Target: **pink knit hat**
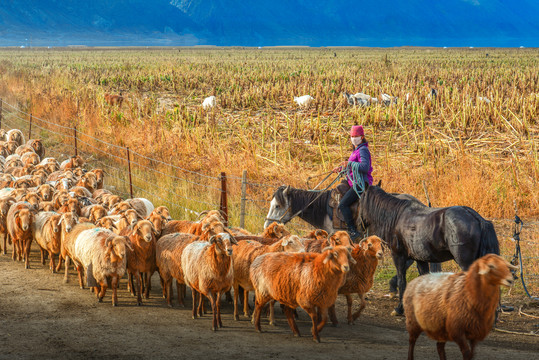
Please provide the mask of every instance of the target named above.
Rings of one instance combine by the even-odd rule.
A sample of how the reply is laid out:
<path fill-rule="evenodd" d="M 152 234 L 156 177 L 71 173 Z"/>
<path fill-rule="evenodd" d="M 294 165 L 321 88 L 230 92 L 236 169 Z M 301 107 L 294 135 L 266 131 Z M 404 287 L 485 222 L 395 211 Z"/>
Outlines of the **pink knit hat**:
<path fill-rule="evenodd" d="M 355 125 L 351 127 L 350 135 L 351 137 L 355 137 L 364 136 L 364 131 L 362 126 L 360 125 Z"/>

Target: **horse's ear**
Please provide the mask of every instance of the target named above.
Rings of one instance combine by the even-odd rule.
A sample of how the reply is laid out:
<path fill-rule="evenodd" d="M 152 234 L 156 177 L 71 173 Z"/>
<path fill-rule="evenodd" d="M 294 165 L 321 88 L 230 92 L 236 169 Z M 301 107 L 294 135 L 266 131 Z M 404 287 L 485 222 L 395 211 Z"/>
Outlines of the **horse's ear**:
<path fill-rule="evenodd" d="M 288 194 L 290 190 L 291 186 L 289 185 L 288 185 L 283 192 L 283 196 L 286 197 L 287 197 Z"/>
<path fill-rule="evenodd" d="M 375 186 L 380 187 L 381 187 L 382 181 L 383 180 L 379 180 L 378 184 Z"/>

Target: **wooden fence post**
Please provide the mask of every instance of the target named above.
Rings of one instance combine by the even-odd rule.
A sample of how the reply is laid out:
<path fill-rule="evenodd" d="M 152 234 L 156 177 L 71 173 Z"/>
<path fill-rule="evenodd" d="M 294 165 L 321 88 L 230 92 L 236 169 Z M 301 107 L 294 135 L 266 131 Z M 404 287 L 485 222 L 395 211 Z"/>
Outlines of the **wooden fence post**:
<path fill-rule="evenodd" d="M 220 176 L 221 184 L 221 192 L 220 205 L 220 209 L 223 214 L 224 218 L 224 224 L 227 228 L 228 226 L 228 216 L 227 195 L 227 191 L 226 174 L 225 172 L 221 172 L 221 178 Z"/>
<path fill-rule="evenodd" d="M 241 202 L 240 211 L 241 209 L 240 216 L 240 226 L 241 228 L 245 228 L 245 218 L 246 212 L 245 214 L 246 206 L 246 202 L 247 176 L 247 170 L 244 170 L 242 175 L 241 192 Z"/>
<path fill-rule="evenodd" d="M 29 130 L 29 134 L 28 138 L 31 139 L 32 139 L 32 123 L 33 117 L 31 113 L 30 114 Z"/>
<path fill-rule="evenodd" d="M 78 154 L 77 137 L 77 129 L 75 125 L 74 130 L 74 142 L 75 152 L 75 156 L 79 155 Z"/>
<path fill-rule="evenodd" d="M 133 198 L 132 178 L 131 173 L 130 156 L 130 152 L 129 147 L 126 147 L 127 153 L 128 169 L 129 173 L 129 177 L 130 193 L 131 198 Z"/>

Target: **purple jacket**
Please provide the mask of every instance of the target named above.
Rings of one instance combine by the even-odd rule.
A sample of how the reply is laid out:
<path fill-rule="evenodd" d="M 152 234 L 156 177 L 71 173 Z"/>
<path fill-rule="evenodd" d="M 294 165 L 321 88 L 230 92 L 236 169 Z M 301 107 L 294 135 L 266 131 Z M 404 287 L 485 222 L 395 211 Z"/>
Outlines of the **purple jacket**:
<path fill-rule="evenodd" d="M 362 174 L 363 172 L 364 180 L 370 184 L 371 186 L 373 181 L 372 172 L 373 170 L 371 162 L 371 155 L 368 146 L 368 142 L 359 144 L 356 148 L 352 153 L 348 160 L 350 162 L 356 162 L 360 163 L 359 169 Z M 348 182 L 351 187 L 354 185 L 350 179 L 351 177 L 353 180 L 353 175 L 350 169 L 348 177 L 349 177 Z"/>

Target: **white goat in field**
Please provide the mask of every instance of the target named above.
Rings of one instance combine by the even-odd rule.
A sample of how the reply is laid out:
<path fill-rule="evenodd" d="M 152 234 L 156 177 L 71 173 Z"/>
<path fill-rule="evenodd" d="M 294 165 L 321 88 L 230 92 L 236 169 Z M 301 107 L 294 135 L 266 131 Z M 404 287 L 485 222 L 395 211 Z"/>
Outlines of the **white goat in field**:
<path fill-rule="evenodd" d="M 216 106 L 216 97 L 214 96 L 210 96 L 205 98 L 202 104 L 202 106 L 204 110 L 208 110 Z"/>
<path fill-rule="evenodd" d="M 369 106 L 373 103 L 377 103 L 377 99 L 372 97 L 369 95 L 362 93 L 357 93 L 353 95 L 348 94 L 350 93 L 344 92 L 344 95 L 350 105 Z"/>
<path fill-rule="evenodd" d="M 382 97 L 382 102 L 385 106 L 389 106 L 392 104 L 397 104 L 398 98 L 399 97 L 394 97 L 384 93 L 380 96 Z"/>
<path fill-rule="evenodd" d="M 294 101 L 301 107 L 307 107 L 311 104 L 310 103 L 315 99 L 309 95 L 305 95 L 298 97 L 294 97 Z"/>

